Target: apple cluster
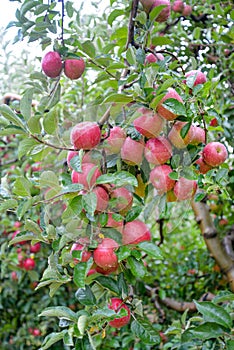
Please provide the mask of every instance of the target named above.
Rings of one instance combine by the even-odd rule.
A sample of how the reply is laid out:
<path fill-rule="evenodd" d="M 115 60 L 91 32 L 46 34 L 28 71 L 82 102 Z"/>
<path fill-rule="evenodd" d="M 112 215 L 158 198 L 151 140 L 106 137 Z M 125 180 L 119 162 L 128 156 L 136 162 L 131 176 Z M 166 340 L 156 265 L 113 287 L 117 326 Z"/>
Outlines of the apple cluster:
<path fill-rule="evenodd" d="M 63 70 L 64 70 L 64 72 L 65 76 L 72 80 L 73 80 L 77 79 L 81 77 L 85 69 L 85 63 L 83 59 L 81 58 L 77 58 L 73 59 L 67 58 L 63 61 L 61 55 L 56 51 L 51 51 L 46 53 L 42 60 L 42 70 L 45 74 L 47 76 L 51 78 L 56 78 L 60 76 Z"/>

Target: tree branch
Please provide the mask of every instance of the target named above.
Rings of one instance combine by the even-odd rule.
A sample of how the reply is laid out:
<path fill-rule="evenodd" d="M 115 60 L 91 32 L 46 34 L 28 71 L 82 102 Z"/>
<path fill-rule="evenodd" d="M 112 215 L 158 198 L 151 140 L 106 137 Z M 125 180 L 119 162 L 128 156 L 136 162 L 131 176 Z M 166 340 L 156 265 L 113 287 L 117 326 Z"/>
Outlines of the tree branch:
<path fill-rule="evenodd" d="M 128 48 L 130 44 L 133 45 L 134 45 L 134 35 L 135 19 L 137 12 L 139 0 L 133 0 L 132 2 L 132 6 L 130 16 L 128 28 L 128 37 L 126 45 L 126 49 Z"/>
<path fill-rule="evenodd" d="M 179 312 L 183 312 L 188 309 L 189 311 L 194 312 L 197 310 L 194 302 L 186 302 L 182 301 L 182 302 L 174 300 L 174 299 L 165 297 L 167 298 L 161 299 L 159 301 L 167 307 Z M 200 298 L 199 301 L 210 301 L 216 296 L 213 294 L 208 292 L 208 293 L 203 294 Z"/>
<path fill-rule="evenodd" d="M 231 289 L 234 293 L 234 263 L 230 257 L 225 251 L 217 235 L 217 232 L 212 220 L 209 210 L 209 208 L 205 203 L 192 201 L 192 208 L 195 214 L 196 220 L 200 227 L 200 229 L 208 249 L 211 254 L 216 261 L 220 268 L 223 273 L 226 274 Z"/>

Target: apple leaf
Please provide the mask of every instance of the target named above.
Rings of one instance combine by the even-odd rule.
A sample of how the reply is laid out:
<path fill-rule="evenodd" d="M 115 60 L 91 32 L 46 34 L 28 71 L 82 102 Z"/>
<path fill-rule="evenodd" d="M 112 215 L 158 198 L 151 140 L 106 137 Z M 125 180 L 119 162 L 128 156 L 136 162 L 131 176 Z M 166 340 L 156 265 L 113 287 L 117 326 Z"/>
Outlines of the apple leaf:
<path fill-rule="evenodd" d="M 214 304 L 214 303 L 208 301 L 200 302 L 194 301 L 198 311 L 199 312 L 203 315 L 205 321 L 214 322 L 220 325 L 230 329 L 232 326 L 232 319 L 228 312 L 222 307 Z"/>
<path fill-rule="evenodd" d="M 87 285 L 84 286 L 86 287 L 80 288 L 78 289 L 75 294 L 76 299 L 83 305 L 89 306 L 96 305 L 96 301 L 97 303 L 95 296 L 92 291 L 90 287 Z M 79 265 L 78 263 L 76 266 Z"/>
<path fill-rule="evenodd" d="M 139 316 L 132 322 L 131 327 L 131 331 L 146 344 L 153 345 L 159 344 L 160 342 L 160 337 L 158 333 L 158 329 L 157 329 L 145 318 Z"/>
<path fill-rule="evenodd" d="M 165 100 L 162 105 L 168 110 L 173 113 L 177 115 L 177 116 L 181 115 L 182 116 L 186 116 L 186 110 L 184 104 L 177 100 L 178 99 L 171 98 L 169 98 Z"/>
<path fill-rule="evenodd" d="M 70 320 L 74 322 L 77 322 L 78 317 L 77 317 L 76 313 L 71 310 L 70 308 L 63 306 L 56 306 L 52 307 L 49 307 L 43 310 L 38 316 L 40 317 L 44 316 L 49 317 L 56 317 L 65 319 Z"/>
<path fill-rule="evenodd" d="M 26 130 L 25 127 L 24 123 L 21 120 L 12 110 L 8 105 L 4 104 L 0 105 L 0 112 L 3 116 L 4 117 L 9 121 L 15 125 L 22 128 L 24 130 Z"/>
<path fill-rule="evenodd" d="M 158 259 L 162 260 L 163 258 L 162 254 L 159 247 L 154 243 L 145 241 L 138 244 L 138 247 L 149 255 L 156 259 Z"/>
<path fill-rule="evenodd" d="M 130 255 L 127 259 L 128 264 L 132 273 L 135 277 L 143 278 L 147 272 L 146 267 L 144 265 L 142 260 L 138 261 L 135 257 L 131 256 Z"/>

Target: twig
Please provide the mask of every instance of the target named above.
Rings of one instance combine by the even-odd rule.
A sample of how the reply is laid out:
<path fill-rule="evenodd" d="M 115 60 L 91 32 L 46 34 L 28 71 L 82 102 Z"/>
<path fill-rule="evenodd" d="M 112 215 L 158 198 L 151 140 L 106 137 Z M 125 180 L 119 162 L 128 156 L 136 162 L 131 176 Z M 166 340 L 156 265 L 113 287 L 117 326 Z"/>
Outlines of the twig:
<path fill-rule="evenodd" d="M 161 303 L 170 308 L 179 312 L 183 312 L 188 309 L 189 311 L 194 312 L 197 310 L 196 306 L 194 302 L 186 302 L 182 301 L 182 302 L 175 300 L 171 298 L 166 297 L 166 298 L 160 300 Z M 203 294 L 199 300 L 200 301 L 211 301 L 216 296 L 213 294 L 208 292 L 208 293 Z"/>
<path fill-rule="evenodd" d="M 104 67 L 93 60 L 94 59 L 88 58 L 88 62 L 92 63 L 93 64 L 99 68 L 103 70 L 109 75 L 116 80 L 116 76 L 109 72 L 106 67 Z"/>
<path fill-rule="evenodd" d="M 62 11 L 61 26 L 61 38 L 62 46 L 64 46 L 64 25 L 65 9 L 64 0 L 61 0 L 62 4 Z"/>
<path fill-rule="evenodd" d="M 133 0 L 132 3 L 131 11 L 130 16 L 128 28 L 128 36 L 126 46 L 125 48 L 127 49 L 128 48 L 130 44 L 134 46 L 134 35 L 135 19 L 137 12 L 139 0 Z"/>
<path fill-rule="evenodd" d="M 157 221 L 159 224 L 159 228 L 160 240 L 158 244 L 157 245 L 159 246 L 163 244 L 164 240 L 163 229 L 164 219 L 160 219 Z"/>
<path fill-rule="evenodd" d="M 30 134 L 30 137 L 34 138 L 34 139 L 40 143 L 52 148 L 62 150 L 74 151 L 78 151 L 79 149 L 70 148 L 61 146 L 57 146 L 49 143 L 43 140 L 39 139 L 36 135 Z"/>

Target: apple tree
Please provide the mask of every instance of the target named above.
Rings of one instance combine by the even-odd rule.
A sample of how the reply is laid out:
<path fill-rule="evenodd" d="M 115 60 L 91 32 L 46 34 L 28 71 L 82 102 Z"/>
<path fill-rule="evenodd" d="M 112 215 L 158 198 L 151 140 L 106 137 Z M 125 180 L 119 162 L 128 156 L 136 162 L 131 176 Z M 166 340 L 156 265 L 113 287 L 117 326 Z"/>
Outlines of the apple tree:
<path fill-rule="evenodd" d="M 7 26 L 19 28 L 14 42 L 22 40 L 37 44 L 42 52 L 37 55 L 30 71 L 23 76 L 17 91 L 3 92 L 3 102 L 0 107 L 2 175 L 0 209 L 3 214 L 2 251 L 2 276 L 7 273 L 13 282 L 17 280 L 22 294 L 26 284 L 35 282 L 33 292 L 28 292 L 30 302 L 22 315 L 39 303 L 37 317 L 39 328 L 30 328 L 29 333 L 35 337 L 45 336 L 43 341 L 30 342 L 24 332 L 25 344 L 30 347 L 71 349 L 185 349 L 232 348 L 234 341 L 232 332 L 234 277 L 234 235 L 232 211 L 233 178 L 232 135 L 233 119 L 231 98 L 234 90 L 231 74 L 233 67 L 233 25 L 234 10 L 230 1 L 203 1 L 135 0 L 130 1 L 110 0 L 104 12 L 99 11 L 99 3 L 93 3 L 97 13 L 85 13 L 81 4 L 70 1 L 20 0 L 14 21 Z M 3 306 L 12 309 L 5 293 Z M 24 318 L 15 315 L 16 327 Z M 7 279 L 4 285 L 9 291 L 10 283 Z M 197 316 L 191 318 L 189 312 L 197 312 Z M 175 312 L 184 312 L 181 318 Z"/>

